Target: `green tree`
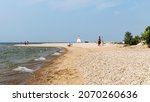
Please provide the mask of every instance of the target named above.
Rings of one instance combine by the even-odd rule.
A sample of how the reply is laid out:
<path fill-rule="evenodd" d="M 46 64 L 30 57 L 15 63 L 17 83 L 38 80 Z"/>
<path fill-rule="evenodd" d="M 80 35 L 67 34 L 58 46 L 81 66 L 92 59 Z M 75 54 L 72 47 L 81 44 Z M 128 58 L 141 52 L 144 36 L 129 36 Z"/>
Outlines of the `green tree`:
<path fill-rule="evenodd" d="M 132 41 L 131 45 L 136 45 L 141 42 L 141 37 L 139 37 L 138 35 L 136 36 L 133 38 L 132 37 Z"/>
<path fill-rule="evenodd" d="M 124 40 L 125 44 L 127 44 L 131 45 L 132 43 L 133 36 L 132 35 L 130 32 L 126 32 L 125 35 Z"/>
<path fill-rule="evenodd" d="M 150 26 L 146 27 L 146 28 L 143 34 L 142 33 L 142 38 L 148 46 L 149 48 L 150 46 Z"/>
<path fill-rule="evenodd" d="M 134 38 L 130 32 L 126 32 L 125 35 L 124 40 L 125 44 L 132 45 L 137 45 L 139 42 L 140 44 L 141 38 L 142 37 L 136 36 Z"/>

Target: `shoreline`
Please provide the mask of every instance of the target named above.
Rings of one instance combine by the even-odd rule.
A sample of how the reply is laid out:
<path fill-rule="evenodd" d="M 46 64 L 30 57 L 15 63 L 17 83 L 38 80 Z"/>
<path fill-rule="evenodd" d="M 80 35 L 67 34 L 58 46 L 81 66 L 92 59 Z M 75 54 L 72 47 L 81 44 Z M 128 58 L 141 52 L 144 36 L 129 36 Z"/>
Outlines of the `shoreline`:
<path fill-rule="evenodd" d="M 150 67 L 149 63 L 150 59 L 150 49 L 145 47 L 146 46 L 141 46 L 123 47 L 123 45 L 113 44 L 105 44 L 102 46 L 97 46 L 97 44 L 93 43 L 76 43 L 71 47 L 67 47 L 67 44 L 47 44 L 37 45 L 40 46 L 44 46 L 46 47 L 51 46 L 66 48 L 67 50 L 64 54 L 54 60 L 36 72 L 32 75 L 33 77 L 29 80 L 28 80 L 26 84 L 33 85 L 149 85 L 150 83 Z"/>
<path fill-rule="evenodd" d="M 48 62 L 41 68 L 35 72 L 33 73 L 32 77 L 28 80 L 26 80 L 25 84 L 28 85 L 79 85 L 83 84 L 83 80 L 80 72 L 75 68 L 74 67 L 73 62 L 72 64 L 74 58 L 71 58 L 72 54 L 76 54 L 75 53 L 73 50 L 77 48 L 70 47 L 64 46 L 60 48 L 66 49 L 65 50 L 62 55 L 58 56 L 49 62 Z M 54 46 L 52 47 L 57 47 L 58 49 L 58 46 Z M 79 56 L 78 53 L 77 56 Z M 68 61 L 69 59 L 69 63 Z"/>
<path fill-rule="evenodd" d="M 41 68 L 33 73 L 31 77 L 25 81 L 25 85 L 78 85 L 83 83 L 83 80 L 81 74 L 73 64 L 73 62 L 76 57 L 76 56 L 80 56 L 80 52 L 81 50 L 77 50 L 79 51 L 79 53 L 76 53 L 76 49 L 80 49 L 79 48 L 69 47 L 68 48 L 67 43 L 62 43 L 64 44 L 59 43 L 61 44 L 38 44 L 20 45 L 16 45 L 14 46 L 31 47 L 50 47 L 63 48 L 64 50 L 64 52 L 59 56 L 57 56 L 52 60 L 48 62 Z M 72 55 L 75 55 L 75 57 L 72 57 Z"/>
<path fill-rule="evenodd" d="M 18 45 L 3 45 L 1 48 L 2 50 L 1 49 L 2 54 L 1 55 L 3 59 L 1 61 L 0 84 L 3 85 L 24 85 L 26 80 L 30 79 L 32 74 L 36 71 L 43 67 L 45 67 L 47 63 L 48 63 L 52 60 L 53 60 L 57 57 L 63 54 L 65 50 L 65 49 L 53 47 L 49 48 L 51 47 L 42 48 L 42 46 L 40 45 L 41 47 L 34 47 L 30 46 L 22 47 L 25 45 L 19 45 L 16 47 L 14 47 Z M 5 62 L 5 60 L 9 62 L 5 63 L 2 62 L 4 60 Z M 7 54 L 7 55 L 5 54 L 6 52 Z"/>

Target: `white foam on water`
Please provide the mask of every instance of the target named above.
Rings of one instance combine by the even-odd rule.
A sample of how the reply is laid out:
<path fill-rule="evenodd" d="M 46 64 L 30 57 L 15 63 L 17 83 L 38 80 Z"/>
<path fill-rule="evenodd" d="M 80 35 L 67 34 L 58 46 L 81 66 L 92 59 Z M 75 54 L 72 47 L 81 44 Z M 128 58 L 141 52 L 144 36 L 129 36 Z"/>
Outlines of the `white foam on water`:
<path fill-rule="evenodd" d="M 38 58 L 33 60 L 38 61 L 43 61 L 47 59 L 43 57 L 42 57 Z"/>
<path fill-rule="evenodd" d="M 62 53 L 65 51 L 61 50 L 58 52 Z"/>
<path fill-rule="evenodd" d="M 56 52 L 52 55 L 57 56 L 61 55 L 61 53 Z"/>
<path fill-rule="evenodd" d="M 35 71 L 34 70 L 24 67 L 18 66 L 17 68 L 13 69 L 14 71 L 25 72 L 31 73 Z"/>

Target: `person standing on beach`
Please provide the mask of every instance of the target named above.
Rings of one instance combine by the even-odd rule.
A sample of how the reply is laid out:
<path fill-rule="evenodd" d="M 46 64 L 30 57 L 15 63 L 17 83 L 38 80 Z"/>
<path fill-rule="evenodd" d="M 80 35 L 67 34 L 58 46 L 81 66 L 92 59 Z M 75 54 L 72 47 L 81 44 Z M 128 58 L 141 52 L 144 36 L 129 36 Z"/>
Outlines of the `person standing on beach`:
<path fill-rule="evenodd" d="M 27 45 L 27 42 L 25 40 L 24 44 Z"/>
<path fill-rule="evenodd" d="M 100 35 L 98 41 L 98 46 L 100 46 L 101 42 L 101 40 Z"/>
<path fill-rule="evenodd" d="M 29 41 L 27 41 L 27 46 L 29 43 Z"/>

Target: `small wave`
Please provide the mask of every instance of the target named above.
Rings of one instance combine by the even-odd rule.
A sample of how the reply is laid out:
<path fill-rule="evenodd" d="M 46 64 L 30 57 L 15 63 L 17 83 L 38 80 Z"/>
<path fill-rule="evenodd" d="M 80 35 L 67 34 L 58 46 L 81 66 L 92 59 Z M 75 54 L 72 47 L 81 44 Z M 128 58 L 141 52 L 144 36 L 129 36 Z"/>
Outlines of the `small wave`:
<path fill-rule="evenodd" d="M 47 59 L 43 57 L 42 57 L 38 58 L 33 60 L 38 61 L 43 61 Z"/>
<path fill-rule="evenodd" d="M 14 70 L 14 71 L 27 72 L 32 73 L 34 70 L 24 67 L 18 66 L 20 67 L 18 67 L 12 70 Z"/>
<path fill-rule="evenodd" d="M 61 50 L 58 52 L 63 53 L 64 53 L 64 50 Z"/>
<path fill-rule="evenodd" d="M 57 56 L 61 55 L 61 53 L 56 52 L 52 55 Z"/>

